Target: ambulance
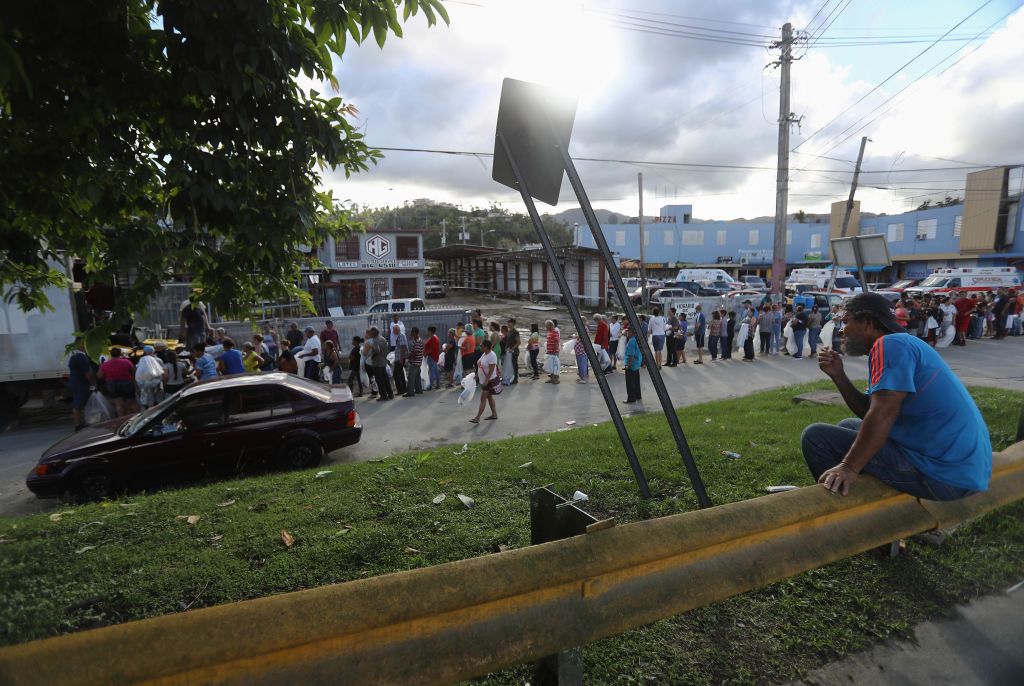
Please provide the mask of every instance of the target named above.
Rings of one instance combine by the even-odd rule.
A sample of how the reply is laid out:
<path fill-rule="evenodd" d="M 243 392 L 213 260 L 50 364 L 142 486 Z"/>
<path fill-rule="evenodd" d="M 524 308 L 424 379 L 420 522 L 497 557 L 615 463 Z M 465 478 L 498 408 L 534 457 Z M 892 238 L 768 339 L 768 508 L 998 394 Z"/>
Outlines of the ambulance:
<path fill-rule="evenodd" d="M 739 282 L 732 276 L 722 269 L 680 269 L 676 276 L 676 282 L 689 281 L 707 281 L 727 283 L 734 288 L 741 288 L 743 284 Z"/>
<path fill-rule="evenodd" d="M 796 284 L 813 284 L 818 290 L 825 290 L 832 275 L 832 269 L 797 268 L 791 271 L 785 282 L 786 287 L 795 289 Z M 849 271 L 839 268 L 836 272 L 836 278 L 833 291 L 837 293 L 858 293 L 862 291 L 861 284 Z"/>
<path fill-rule="evenodd" d="M 1018 289 L 1022 286 L 1020 272 L 1014 267 L 979 267 L 977 268 L 945 268 L 935 270 L 931 275 L 918 285 L 905 289 L 904 293 L 913 297 L 917 297 L 926 293 L 947 293 L 952 291 L 979 292 L 994 291 L 998 288 Z"/>

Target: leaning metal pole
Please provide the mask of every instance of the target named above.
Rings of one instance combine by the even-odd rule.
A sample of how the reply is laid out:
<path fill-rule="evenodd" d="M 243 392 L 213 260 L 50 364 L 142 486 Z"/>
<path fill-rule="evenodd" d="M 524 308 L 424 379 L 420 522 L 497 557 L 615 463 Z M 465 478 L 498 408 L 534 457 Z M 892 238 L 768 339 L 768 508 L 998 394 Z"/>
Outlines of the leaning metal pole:
<path fill-rule="evenodd" d="M 639 334 L 642 330 L 635 310 L 629 298 L 607 243 L 570 155 L 564 146 L 558 145 L 565 169 L 594 238 L 596 245 L 600 251 L 617 296 L 625 311 L 633 331 Z M 641 335 L 637 335 L 646 366 L 678 448 L 684 465 L 698 500 L 701 507 L 711 507 L 711 503 L 676 414 L 659 369 L 655 366 L 653 356 L 646 338 Z"/>
<path fill-rule="evenodd" d="M 497 137 L 507 156 L 523 200 L 527 208 L 538 237 L 544 248 L 548 260 L 568 307 L 573 322 L 582 340 L 599 386 L 639 487 L 641 497 L 650 499 L 651 493 L 645 476 L 611 390 L 605 377 L 595 350 L 581 316 L 578 304 L 572 296 L 565 276 L 559 265 L 555 251 L 545 230 L 515 156 L 500 130 Z"/>

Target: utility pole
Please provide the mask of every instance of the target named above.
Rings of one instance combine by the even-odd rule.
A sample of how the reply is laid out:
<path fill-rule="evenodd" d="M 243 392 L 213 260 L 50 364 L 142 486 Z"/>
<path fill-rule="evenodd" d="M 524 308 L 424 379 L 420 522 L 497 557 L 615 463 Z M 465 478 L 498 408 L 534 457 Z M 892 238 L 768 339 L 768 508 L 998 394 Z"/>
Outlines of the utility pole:
<path fill-rule="evenodd" d="M 468 235 L 466 231 L 465 222 L 466 219 L 464 215 L 460 217 L 460 239 L 464 245 L 468 239 Z"/>
<path fill-rule="evenodd" d="M 781 51 L 779 63 L 781 69 L 778 152 L 777 191 L 775 225 L 773 248 L 771 293 L 780 297 L 783 293 L 787 256 L 786 234 L 788 225 L 788 190 L 790 127 L 794 119 L 790 106 L 790 72 L 793 40 L 792 25 L 787 22 L 782 28 L 781 39 L 778 45 Z"/>
<path fill-rule="evenodd" d="M 442 218 L 440 222 L 442 229 L 441 244 L 441 248 L 446 246 L 446 226 L 447 220 Z"/>
<path fill-rule="evenodd" d="M 645 261 L 645 237 L 644 220 L 643 197 L 643 186 L 642 173 L 638 173 L 639 214 L 639 232 L 640 254 L 641 301 L 642 305 L 646 307 L 648 303 L 647 284 Z"/>
<path fill-rule="evenodd" d="M 845 238 L 847 235 L 849 223 L 854 205 L 854 196 L 858 183 L 860 170 L 865 149 L 868 138 L 865 136 L 862 138 L 848 199 L 841 227 L 841 237 Z M 833 264 L 830 278 L 827 291 L 829 292 L 833 290 L 838 267 L 834 254 L 832 260 Z M 862 269 L 859 273 L 861 281 L 862 292 L 867 292 L 867 287 Z"/>

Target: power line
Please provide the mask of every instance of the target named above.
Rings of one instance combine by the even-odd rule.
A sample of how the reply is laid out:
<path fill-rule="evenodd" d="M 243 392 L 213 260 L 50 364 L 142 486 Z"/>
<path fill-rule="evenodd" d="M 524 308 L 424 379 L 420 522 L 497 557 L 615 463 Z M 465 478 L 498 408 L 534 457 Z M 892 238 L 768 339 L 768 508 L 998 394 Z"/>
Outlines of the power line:
<path fill-rule="evenodd" d="M 904 69 L 922 56 L 938 43 L 935 41 L 912 58 L 874 87 L 869 92 L 862 96 L 854 103 L 840 112 L 831 120 L 825 125 L 819 128 L 795 147 L 794 150 L 799 148 L 833 123 L 846 113 L 858 105 L 897 75 Z M 964 23 L 993 1 L 991 0 L 985 0 L 982 4 L 950 29 L 943 35 L 947 35 Z"/>
<path fill-rule="evenodd" d="M 686 162 L 676 162 L 585 157 L 573 157 L 577 161 L 600 163 L 611 163 L 633 165 L 648 165 L 662 167 L 676 167 L 709 170 L 742 171 L 776 171 L 776 167 L 749 165 L 721 164 Z M 860 174 L 923 173 L 941 171 L 977 169 L 1016 165 L 988 164 L 888 170 L 861 170 Z M 493 157 L 493 153 L 482 152 L 402 147 L 370 146 L 372 148 L 383 151 L 396 152 L 438 154 L 456 156 Z M 854 173 L 851 171 L 830 169 L 794 168 L 793 171 L 834 173 L 841 174 Z"/>
<path fill-rule="evenodd" d="M 845 142 L 889 112 L 899 106 L 903 102 L 897 102 L 852 132 L 849 130 L 916 84 L 933 70 L 965 48 L 968 44 L 965 44 L 942 59 L 923 72 L 901 89 L 854 122 L 831 140 L 841 139 L 821 152 L 829 152 Z M 985 43 L 981 43 L 933 77 L 938 78 L 978 50 Z M 1011 14 L 1015 12 L 1018 8 L 1013 8 L 977 34 L 975 38 L 979 37 L 1004 20 Z M 841 137 L 850 132 L 845 138 Z"/>
<path fill-rule="evenodd" d="M 761 38 L 767 40 L 775 37 L 771 35 L 759 34 L 698 26 L 690 24 L 649 19 L 633 14 L 608 10 L 592 9 L 588 10 L 584 6 L 584 12 L 596 14 L 622 19 L 627 19 L 642 22 L 658 27 L 665 27 L 680 28 L 741 37 L 745 39 Z"/>

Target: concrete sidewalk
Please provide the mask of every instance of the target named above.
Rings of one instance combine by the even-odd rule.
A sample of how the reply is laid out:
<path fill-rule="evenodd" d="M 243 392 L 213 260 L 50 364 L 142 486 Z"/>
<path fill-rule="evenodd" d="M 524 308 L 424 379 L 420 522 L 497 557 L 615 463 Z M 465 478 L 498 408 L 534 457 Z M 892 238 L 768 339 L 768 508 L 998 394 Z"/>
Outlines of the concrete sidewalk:
<path fill-rule="evenodd" d="M 885 685 L 956 686 L 1018 686 L 1024 683 L 1024 589 L 1018 585 L 1017 589 L 981 598 L 965 606 L 955 607 L 953 618 L 922 623 L 915 628 L 913 641 L 890 641 L 864 652 L 814 670 L 792 686 L 881 686 Z"/>
<path fill-rule="evenodd" d="M 379 403 L 364 397 L 356 400 L 365 428 L 360 444 L 332 454 L 329 461 L 345 463 L 376 458 L 403 451 L 547 432 L 566 427 L 565 421 L 575 420 L 578 425 L 610 421 L 609 413 L 592 374 L 588 385 L 577 384 L 575 370 L 563 370 L 559 386 L 547 384 L 524 377 L 496 398 L 500 420 L 473 425 L 467 420 L 475 414 L 478 395 L 470 408 L 456 404 L 460 388 Z M 814 359 L 783 356 L 758 357 L 754 362 L 743 362 L 737 357 L 712 363 L 707 355 L 703 365 L 694 365 L 692 350 L 688 350 L 689 365 L 661 369 L 674 406 L 678 407 L 741 396 L 773 388 L 826 379 Z M 939 352 L 965 384 L 994 386 L 1024 391 L 1024 337 L 996 340 L 969 341 L 969 346 L 944 348 Z M 638 411 L 662 411 L 645 369 L 641 371 L 643 402 L 631 407 L 620 403 L 625 398 L 624 375 L 619 371 L 607 377 L 623 415 Z M 846 373 L 856 381 L 867 377 L 866 357 L 845 359 Z"/>

